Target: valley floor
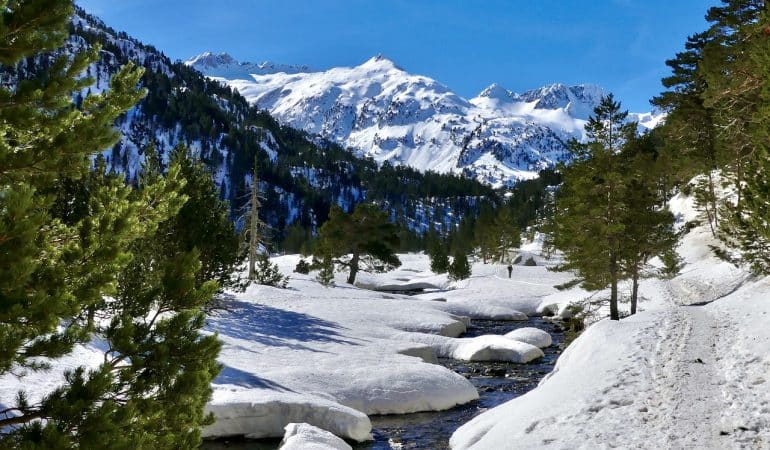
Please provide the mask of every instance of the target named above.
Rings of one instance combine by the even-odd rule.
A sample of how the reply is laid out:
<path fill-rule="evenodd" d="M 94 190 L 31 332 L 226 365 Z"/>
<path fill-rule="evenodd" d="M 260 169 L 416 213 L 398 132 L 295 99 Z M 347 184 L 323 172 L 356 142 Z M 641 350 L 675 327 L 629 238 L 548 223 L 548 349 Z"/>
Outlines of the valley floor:
<path fill-rule="evenodd" d="M 203 431 L 206 436 L 282 437 L 288 423 L 308 423 L 292 427 L 294 448 L 303 448 L 313 437 L 338 444 L 326 431 L 350 441 L 370 440 L 371 424 L 368 415 L 442 410 L 477 399 L 478 392 L 466 378 L 434 362 L 436 357 L 471 360 L 482 358 L 524 363 L 541 355 L 535 334 L 522 339 L 499 336 L 460 337 L 471 319 L 521 320 L 544 313 L 567 317 L 574 302 L 601 299 L 604 293 L 589 293 L 577 287 L 559 292 L 554 286 L 572 279 L 570 275 L 548 271 L 536 241 L 521 250 L 536 260 L 538 266 L 516 266 L 510 280 L 503 265 L 475 263 L 472 278 L 451 284 L 444 275 L 431 274 L 425 255 L 401 255 L 403 266 L 397 271 L 376 276 L 361 274 L 358 288 L 344 284 L 345 274 L 337 274 L 337 286 L 325 289 L 311 276 L 292 273 L 299 256 L 274 257 L 283 272 L 292 275 L 288 290 L 253 285 L 245 293 L 232 293 L 222 300 L 225 308 L 209 317 L 206 329 L 224 341 L 220 360 L 224 369 L 213 384 L 214 396 L 207 408 L 216 415 L 216 423 Z M 713 256 L 708 246 L 715 243 L 706 229 L 697 228 L 686 235 L 679 250 L 686 263 L 680 275 L 670 280 L 646 279 L 641 286 L 641 312 L 620 321 L 598 320 L 586 329 L 560 356 L 554 369 L 534 390 L 481 414 L 459 428 L 449 441 L 453 449 L 606 448 L 664 448 L 685 449 L 770 448 L 770 278 L 757 278 Z M 52 371 L 0 377 L 0 406 L 11 404 L 19 389 L 28 389 L 32 402 L 61 383 L 63 371 L 82 365 L 95 365 L 101 362 L 106 345 L 97 339 L 53 363 Z M 689 200 L 681 198 L 671 202 L 683 222 L 694 218 Z M 422 295 L 406 296 L 391 291 L 429 287 Z"/>

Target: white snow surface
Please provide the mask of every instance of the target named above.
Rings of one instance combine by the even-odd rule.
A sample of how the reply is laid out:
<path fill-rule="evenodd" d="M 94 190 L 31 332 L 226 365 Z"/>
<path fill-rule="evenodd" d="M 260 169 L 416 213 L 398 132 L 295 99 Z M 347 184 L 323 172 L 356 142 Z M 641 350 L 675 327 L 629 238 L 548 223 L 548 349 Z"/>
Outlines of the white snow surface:
<path fill-rule="evenodd" d="M 536 346 L 500 336 L 458 338 L 472 319 L 512 318 L 525 321 L 527 316 L 515 308 L 536 312 L 542 297 L 556 291 L 553 287 L 525 282 L 534 273 L 547 273 L 543 267 L 517 267 L 512 280 L 495 276 L 506 268 L 502 265 L 473 264 L 474 276 L 468 280 L 452 283 L 443 275 L 431 274 L 427 256 L 420 254 L 399 255 L 403 266 L 386 274 L 360 274 L 360 283 L 371 289 L 363 289 L 345 284 L 346 273 L 336 273 L 334 287 L 324 288 L 314 279 L 315 273 L 307 275 L 292 273 L 300 256 L 290 255 L 273 258 L 283 272 L 291 275 L 288 290 L 253 285 L 244 293 L 232 294 L 225 302 L 228 310 L 209 318 L 207 330 L 218 333 L 224 344 L 220 357 L 224 370 L 215 381 L 213 399 L 208 408 L 221 420 L 205 431 L 208 437 L 239 434 L 281 437 L 282 427 L 291 422 L 306 422 L 342 437 L 358 440 L 368 437 L 370 430 L 363 418 L 351 413 L 348 408 L 367 414 L 389 414 L 446 409 L 478 398 L 477 390 L 463 377 L 433 362 L 439 357 L 473 360 L 491 360 L 526 362 L 544 355 Z M 421 284 L 429 288 L 426 293 L 414 296 L 371 290 Z M 550 275 L 554 279 L 569 279 L 566 275 Z M 517 295 L 512 295 L 510 286 L 516 286 Z M 483 297 L 478 288 L 487 289 Z M 333 413 L 324 412 L 324 408 L 331 408 Z"/>
<path fill-rule="evenodd" d="M 328 431 L 313 426 L 305 423 L 290 423 L 285 428 L 285 434 L 279 450 L 352 450 L 352 447 L 343 440 Z"/>
<path fill-rule="evenodd" d="M 355 67 L 338 67 L 323 71 L 313 71 L 306 67 L 238 63 L 230 55 L 205 53 L 186 62 L 204 74 L 236 89 L 253 104 L 268 111 L 282 123 L 321 137 L 381 161 L 408 165 L 417 169 L 470 174 L 481 181 L 497 186 L 535 177 L 539 170 L 569 158 L 565 143 L 571 138 L 582 138 L 586 120 L 605 92 L 599 87 L 588 84 L 573 86 L 553 84 L 519 94 L 493 84 L 471 100 L 464 99 L 439 82 L 427 77 L 408 73 L 386 57 L 378 55 Z M 644 121 L 640 128 L 655 126 L 658 115 L 646 113 L 634 116 Z"/>
<path fill-rule="evenodd" d="M 630 448 L 717 449 L 742 448 L 748 449 L 770 448 L 770 328 L 767 324 L 770 316 L 770 277 L 758 278 L 713 256 L 708 245 L 719 245 L 705 226 L 699 226 L 685 235 L 678 251 L 686 263 L 680 274 L 671 280 L 643 280 L 640 289 L 642 312 L 616 322 L 605 319 L 593 324 L 574 341 L 559 358 L 553 372 L 545 377 L 537 388 L 524 395 L 483 413 L 459 428 L 452 436 L 450 444 L 453 449 L 549 448 L 560 449 Z M 565 310 L 569 301 L 587 297 L 600 298 L 607 293 L 593 294 L 574 288 L 544 297 L 541 307 L 558 311 Z M 679 195 L 669 205 L 682 224 L 699 216 L 692 208 L 692 199 Z"/>

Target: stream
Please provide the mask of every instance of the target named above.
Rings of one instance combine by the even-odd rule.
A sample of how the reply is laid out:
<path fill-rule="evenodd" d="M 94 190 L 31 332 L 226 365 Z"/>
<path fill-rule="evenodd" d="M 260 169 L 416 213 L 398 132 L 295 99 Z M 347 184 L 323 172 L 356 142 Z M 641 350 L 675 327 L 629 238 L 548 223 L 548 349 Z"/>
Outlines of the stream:
<path fill-rule="evenodd" d="M 564 333 L 558 326 L 539 317 L 531 317 L 528 321 L 522 322 L 483 320 L 473 320 L 463 337 L 472 337 L 489 334 L 504 334 L 521 327 L 537 327 L 550 333 L 553 339 L 553 346 L 543 349 L 545 357 L 527 364 L 492 362 L 470 362 L 439 358 L 440 364 L 468 378 L 479 391 L 479 400 L 444 411 L 393 415 L 371 415 L 373 441 L 352 445 L 355 450 L 414 449 L 447 449 L 449 438 L 457 428 L 482 412 L 521 395 L 536 387 L 540 380 L 552 370 L 564 341 Z M 205 441 L 201 448 L 205 450 L 231 449 L 236 450 L 276 450 L 280 444 L 280 439 L 258 440 L 244 440 L 232 439 L 227 441 Z"/>

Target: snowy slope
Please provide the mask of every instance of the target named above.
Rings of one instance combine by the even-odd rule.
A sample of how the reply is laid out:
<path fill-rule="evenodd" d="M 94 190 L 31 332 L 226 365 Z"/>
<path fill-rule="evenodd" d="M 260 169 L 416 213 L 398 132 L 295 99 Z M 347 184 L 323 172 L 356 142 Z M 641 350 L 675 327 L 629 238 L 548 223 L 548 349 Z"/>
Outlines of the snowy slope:
<path fill-rule="evenodd" d="M 453 449 L 550 448 L 558 449 L 631 448 L 719 449 L 736 448 L 770 448 L 770 329 L 767 325 L 770 309 L 770 277 L 758 278 L 713 256 L 708 245 L 720 245 L 705 227 L 699 226 L 684 236 L 679 252 L 686 263 L 680 275 L 670 280 L 644 280 L 641 285 L 642 312 L 618 322 L 602 320 L 590 327 L 561 355 L 553 371 L 533 391 L 478 416 L 457 430 L 450 441 Z M 695 219 L 691 198 L 677 196 L 669 204 L 682 221 Z M 575 300 L 588 294 L 575 289 L 556 295 Z"/>
<path fill-rule="evenodd" d="M 205 53 L 185 62 L 203 73 L 236 89 L 253 104 L 268 111 L 285 124 L 332 141 L 378 160 L 406 164 L 421 170 L 463 173 L 493 185 L 509 184 L 516 180 L 535 177 L 537 171 L 567 158 L 566 143 L 571 138 L 581 138 L 586 120 L 605 92 L 595 85 L 568 86 L 556 84 L 518 94 L 494 84 L 470 100 L 462 98 L 440 83 L 428 77 L 410 74 L 385 57 L 376 56 L 356 67 L 340 67 L 322 71 L 290 67 L 281 72 L 248 63 L 239 63 L 228 56 Z M 645 117 L 648 123 L 654 123 L 653 117 Z"/>

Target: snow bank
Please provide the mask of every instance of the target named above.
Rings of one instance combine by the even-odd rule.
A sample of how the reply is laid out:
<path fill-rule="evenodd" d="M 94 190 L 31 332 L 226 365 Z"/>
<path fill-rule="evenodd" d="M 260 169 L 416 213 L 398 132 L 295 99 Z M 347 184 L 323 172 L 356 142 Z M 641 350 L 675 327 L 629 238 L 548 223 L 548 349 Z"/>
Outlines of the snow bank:
<path fill-rule="evenodd" d="M 216 422 L 203 430 L 203 438 L 238 436 L 253 438 L 280 437 L 284 435 L 284 427 L 300 420 L 308 424 L 328 430 L 333 434 L 357 441 L 371 440 L 371 423 L 366 414 L 335 402 L 307 395 L 276 392 L 260 396 L 246 390 L 234 388 L 226 395 L 220 387 L 213 402 L 206 406 L 207 412 L 214 413 Z"/>
<path fill-rule="evenodd" d="M 413 333 L 405 333 L 403 338 L 430 345 L 435 355 L 442 358 L 446 358 L 469 361 L 494 361 L 520 363 L 526 363 L 543 356 L 543 352 L 535 346 L 499 335 L 486 335 L 469 338 L 451 338 L 442 336 Z"/>
<path fill-rule="evenodd" d="M 557 319 L 568 319 L 574 316 L 575 306 L 583 303 L 588 302 L 592 299 L 601 297 L 602 292 L 595 293 L 587 291 L 577 286 L 561 291 L 557 291 L 543 298 L 537 308 L 538 315 L 551 316 Z"/>
<path fill-rule="evenodd" d="M 492 320 L 528 321 L 528 316 L 521 312 L 505 305 L 498 305 L 490 304 L 474 300 L 456 300 L 451 302 L 442 302 L 435 306 L 435 308 L 441 310 L 454 314 L 469 317 L 473 319 Z"/>
<path fill-rule="evenodd" d="M 628 398 L 608 396 L 608 388 L 619 381 L 615 376 L 620 360 L 627 368 L 637 362 L 628 363 L 628 355 L 632 354 L 638 336 L 654 332 L 650 318 L 640 314 L 634 322 L 624 321 L 619 323 L 604 320 L 589 328 L 565 350 L 558 360 L 554 370 L 542 380 L 539 387 L 515 399 L 481 414 L 459 428 L 451 437 L 450 443 L 451 449 L 497 449 L 510 448 L 511 442 L 516 442 L 516 448 L 540 448 L 547 445 L 553 448 L 575 448 L 577 443 L 591 443 L 599 445 L 605 439 L 585 436 L 600 427 L 612 433 L 615 421 L 628 420 L 628 417 L 617 417 L 614 421 L 606 418 L 612 414 L 612 403 L 634 401 L 638 395 L 627 392 Z M 591 420 L 598 421 L 595 426 L 590 425 Z"/>
<path fill-rule="evenodd" d="M 285 428 L 285 434 L 279 450 L 352 450 L 352 447 L 340 438 L 329 432 L 305 423 L 290 423 Z"/>
<path fill-rule="evenodd" d="M 512 331 L 504 335 L 507 338 L 526 343 L 541 348 L 545 348 L 552 345 L 552 336 L 547 332 L 538 328 L 530 327 L 524 327 Z"/>
<path fill-rule="evenodd" d="M 357 280 L 354 286 L 364 289 L 389 292 L 397 292 L 401 291 L 405 292 L 425 290 L 437 290 L 442 289 L 442 285 L 422 281 L 395 283 L 389 283 L 382 281 L 373 282 L 362 280 Z"/>
<path fill-rule="evenodd" d="M 466 339 L 457 339 L 460 341 L 451 353 L 451 357 L 455 359 L 470 361 L 502 361 L 518 363 L 526 363 L 544 356 L 543 352 L 537 347 L 524 342 L 515 341 L 502 336 L 492 335 L 487 335 Z"/>
<path fill-rule="evenodd" d="M 217 334 L 223 345 L 218 359 L 224 368 L 212 384 L 212 399 L 206 407 L 218 420 L 203 431 L 207 438 L 235 436 L 280 437 L 289 423 L 307 423 L 352 440 L 368 439 L 372 428 L 366 414 L 396 414 L 447 409 L 479 398 L 477 390 L 465 377 L 434 363 L 436 356 L 463 359 L 525 362 L 543 355 L 538 348 L 500 336 L 458 339 L 473 318 L 526 319 L 525 313 L 534 311 L 544 295 L 552 294 L 551 279 L 559 279 L 541 267 L 517 267 L 512 280 L 500 276 L 503 266 L 475 265 L 473 277 L 457 289 L 411 297 L 362 289 L 344 284 L 344 274 L 336 274 L 343 280 L 336 287 L 324 288 L 315 279 L 315 272 L 308 275 L 293 273 L 300 256 L 290 255 L 271 259 L 290 277 L 288 290 L 252 285 L 243 293 L 228 293 L 220 300 L 225 308 L 207 316 L 205 332 Z M 94 366 L 103 361 L 104 345 L 96 340 L 85 346 L 78 346 L 73 354 L 55 361 L 52 369 L 19 378 L 9 374 L 0 378 L 0 405 L 11 405 L 19 389 L 28 388 L 33 402 L 62 383 L 63 371 L 83 365 Z M 380 284 L 426 282 L 440 285 L 442 276 L 432 275 L 426 255 L 400 255 L 405 264 L 395 273 L 377 275 Z M 532 282 L 540 273 L 549 278 Z M 446 302 L 429 300 L 445 296 Z"/>
<path fill-rule="evenodd" d="M 425 363 L 415 358 L 402 356 L 400 361 L 385 359 L 379 362 L 368 362 L 362 367 L 341 368 L 325 377 L 324 384 L 318 386 L 333 395 L 340 403 L 370 414 L 400 414 L 416 412 L 445 410 L 478 398 L 478 392 L 465 378 L 441 366 Z"/>
<path fill-rule="evenodd" d="M 412 345 L 398 350 L 398 353 L 403 355 L 417 357 L 428 363 L 439 364 L 434 350 L 431 346 L 427 345 Z"/>

